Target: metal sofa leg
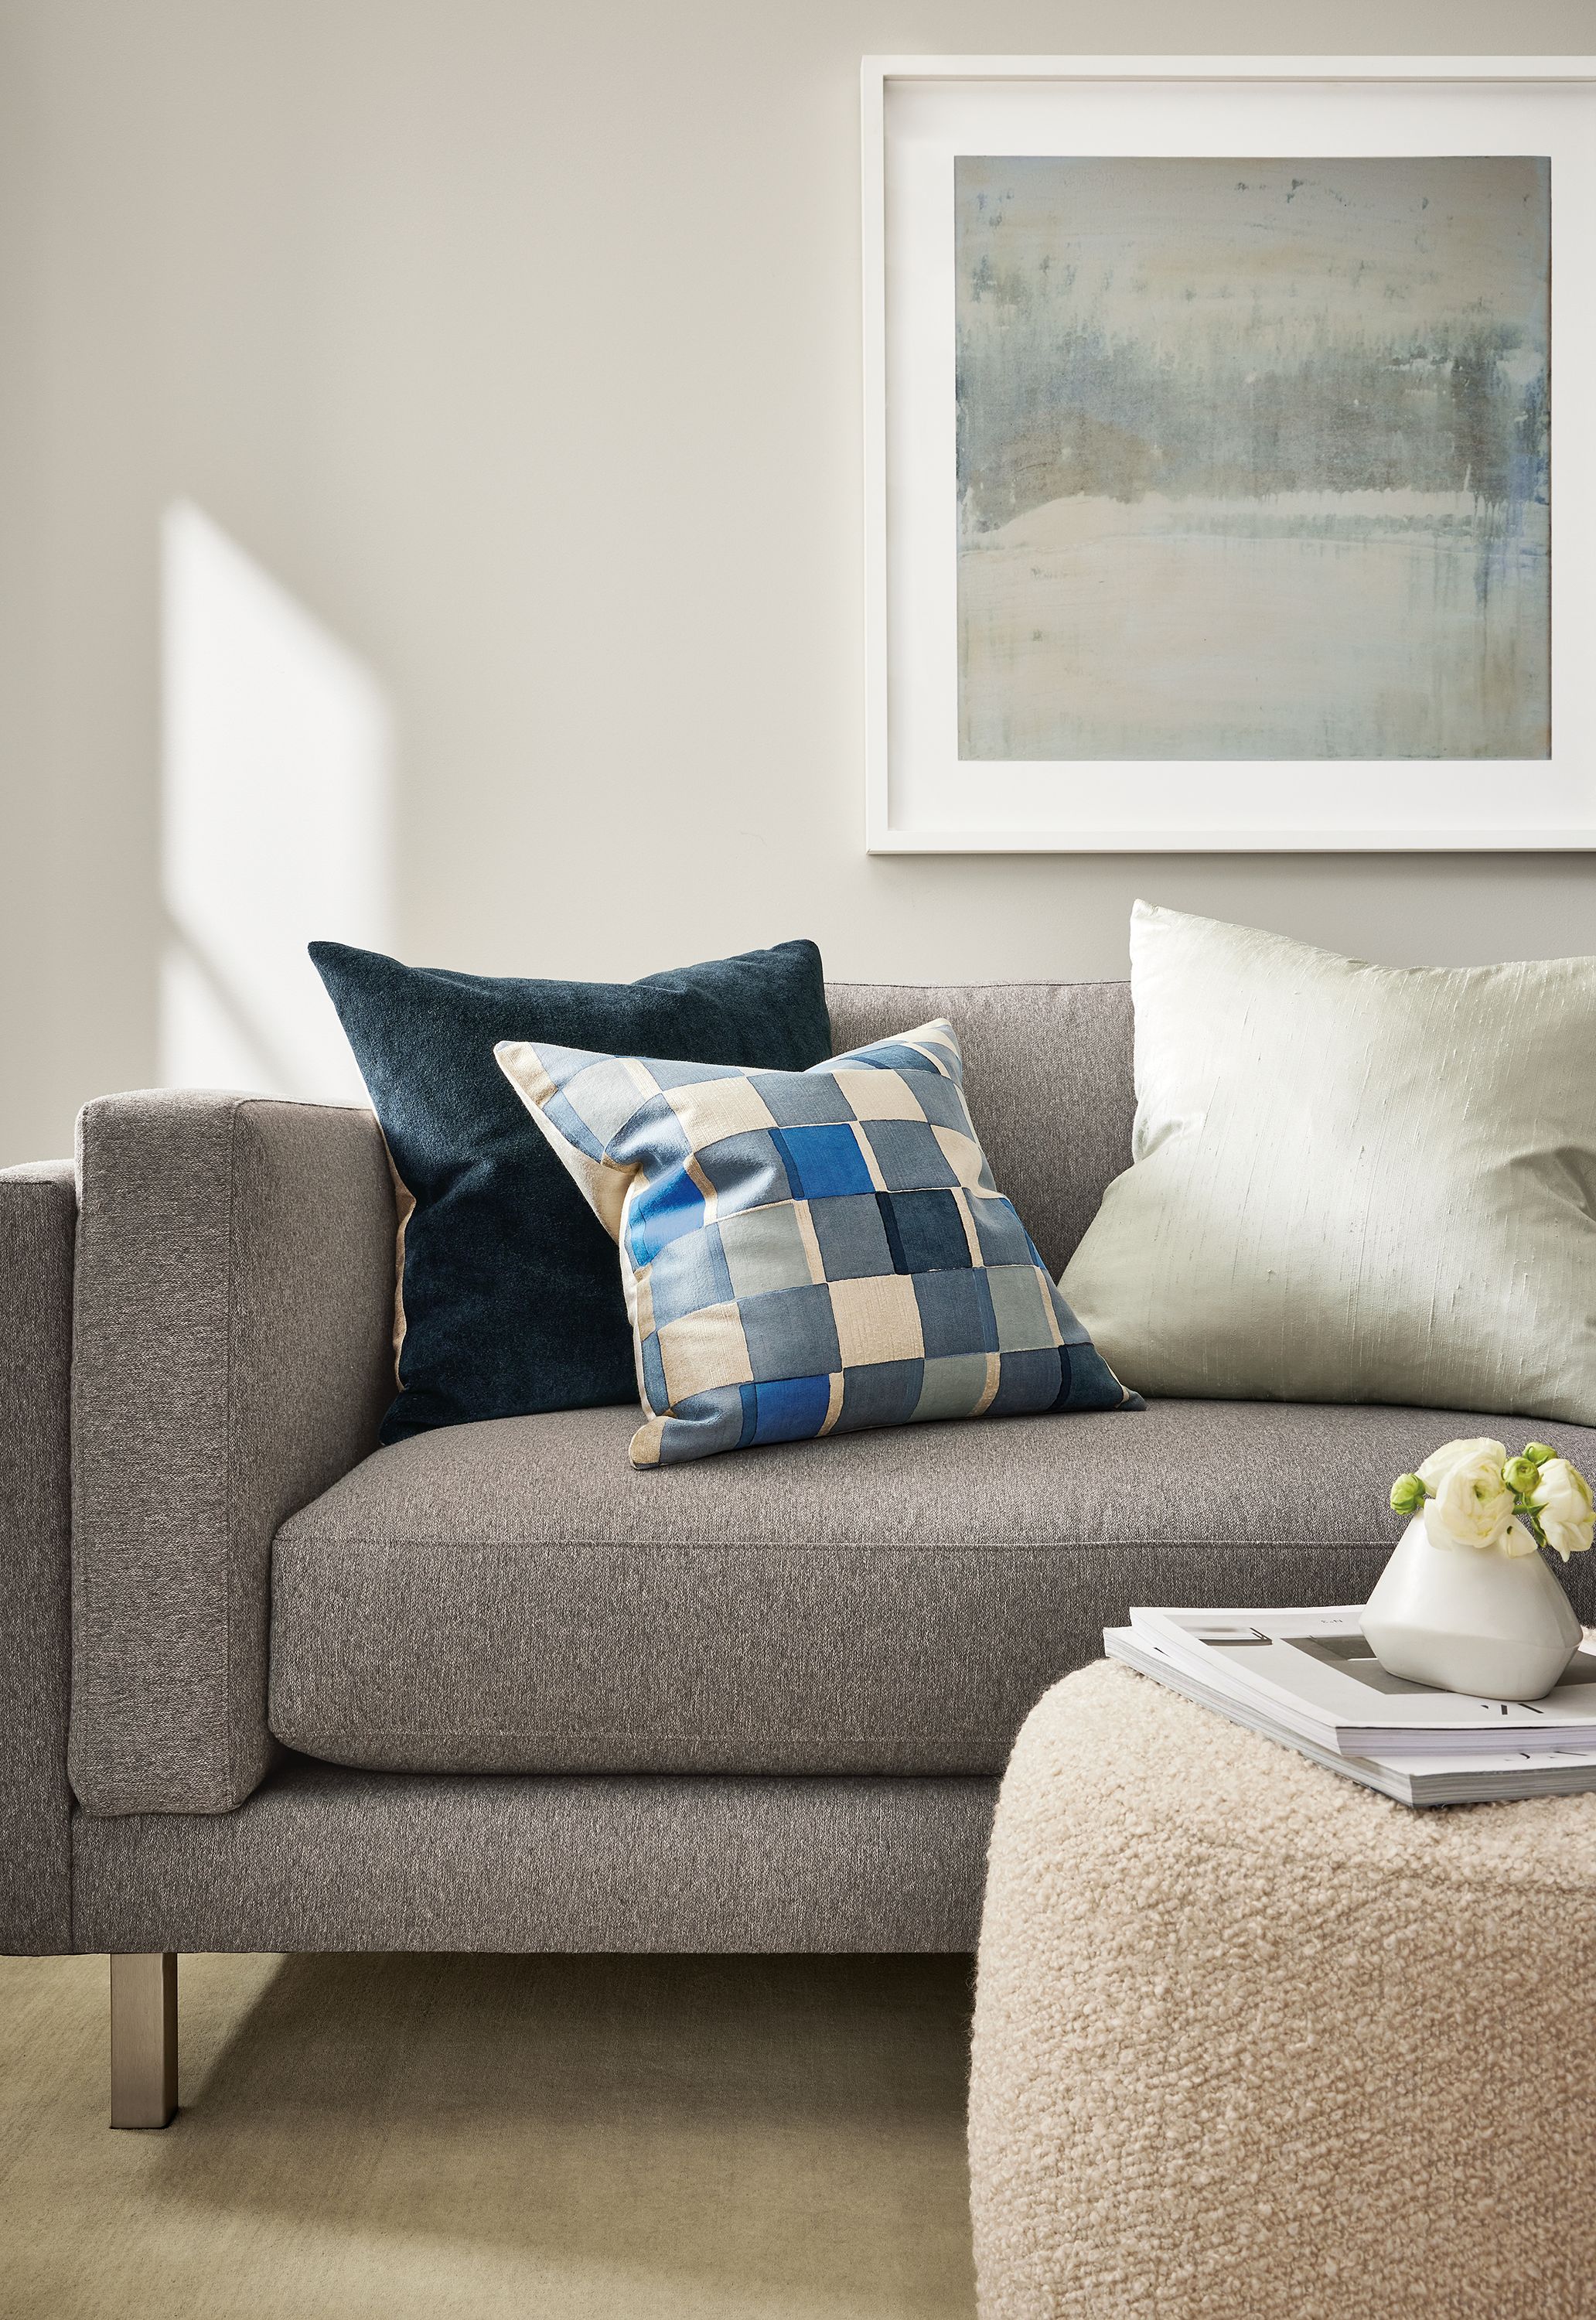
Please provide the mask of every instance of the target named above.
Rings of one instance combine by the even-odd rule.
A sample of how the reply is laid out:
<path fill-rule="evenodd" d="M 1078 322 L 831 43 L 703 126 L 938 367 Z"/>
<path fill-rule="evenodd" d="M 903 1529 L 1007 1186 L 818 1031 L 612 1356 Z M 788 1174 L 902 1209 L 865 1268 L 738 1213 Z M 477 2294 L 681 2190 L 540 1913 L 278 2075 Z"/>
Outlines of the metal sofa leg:
<path fill-rule="evenodd" d="M 111 2127 L 125 2129 L 159 2129 L 168 2125 L 177 2108 L 177 1960 L 175 1952 L 111 1955 Z"/>

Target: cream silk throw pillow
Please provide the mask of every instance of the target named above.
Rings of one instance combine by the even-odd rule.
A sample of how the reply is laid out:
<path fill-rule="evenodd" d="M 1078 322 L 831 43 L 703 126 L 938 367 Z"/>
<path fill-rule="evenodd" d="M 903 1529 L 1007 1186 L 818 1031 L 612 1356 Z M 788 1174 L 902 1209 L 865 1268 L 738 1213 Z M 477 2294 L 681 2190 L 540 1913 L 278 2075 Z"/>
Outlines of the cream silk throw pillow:
<path fill-rule="evenodd" d="M 1404 1403 L 1596 1424 L 1596 958 L 1461 969 L 1383 969 L 1269 934 L 1138 903 L 1130 927 L 1137 1105 L 1132 1167 L 1113 1183 L 1059 1285 L 1103 1357 L 1128 1386 L 1156 1395 Z"/>

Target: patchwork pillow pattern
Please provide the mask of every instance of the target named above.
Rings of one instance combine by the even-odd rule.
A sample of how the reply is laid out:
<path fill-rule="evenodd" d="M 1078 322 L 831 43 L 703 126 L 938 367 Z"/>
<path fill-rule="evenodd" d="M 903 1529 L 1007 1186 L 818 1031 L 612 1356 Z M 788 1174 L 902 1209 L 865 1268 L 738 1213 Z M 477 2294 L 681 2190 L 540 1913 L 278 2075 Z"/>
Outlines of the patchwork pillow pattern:
<path fill-rule="evenodd" d="M 630 1445 L 634 1465 L 670 1464 L 731 1449 L 922 1419 L 1141 1407 L 1113 1376 L 1053 1283 L 1012 1205 L 998 1192 L 965 1104 L 961 1053 L 954 1029 L 942 1020 L 797 1074 L 595 1054 L 540 1043 L 500 1042 L 495 1057 L 597 1216 L 618 1242 L 646 1420 Z"/>

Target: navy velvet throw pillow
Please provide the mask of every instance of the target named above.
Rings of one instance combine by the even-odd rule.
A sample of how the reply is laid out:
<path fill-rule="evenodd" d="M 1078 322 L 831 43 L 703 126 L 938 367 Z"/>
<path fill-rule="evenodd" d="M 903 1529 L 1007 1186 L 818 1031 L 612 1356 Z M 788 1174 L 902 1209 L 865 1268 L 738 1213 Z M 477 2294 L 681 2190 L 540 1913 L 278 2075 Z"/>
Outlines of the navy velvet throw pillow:
<path fill-rule="evenodd" d="M 614 1246 L 495 1063 L 494 1045 L 507 1039 L 802 1073 L 830 1056 L 831 1042 L 821 956 L 812 942 L 799 941 L 621 984 L 495 978 L 407 966 L 383 955 L 322 941 L 309 951 L 337 1010 L 385 1135 L 399 1183 L 415 1203 L 404 1227 L 398 1394 L 381 1428 L 387 1444 L 435 1426 L 637 1400 L 635 1358 Z"/>

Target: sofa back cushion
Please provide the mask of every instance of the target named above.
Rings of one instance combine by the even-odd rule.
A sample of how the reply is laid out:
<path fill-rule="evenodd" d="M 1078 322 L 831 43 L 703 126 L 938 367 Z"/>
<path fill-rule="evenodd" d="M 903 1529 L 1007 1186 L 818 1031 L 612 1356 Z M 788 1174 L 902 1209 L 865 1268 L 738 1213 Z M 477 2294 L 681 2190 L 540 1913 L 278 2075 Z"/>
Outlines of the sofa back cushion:
<path fill-rule="evenodd" d="M 1135 1100 L 1132 1072 L 1132 1020 L 1129 983 L 1029 983 L 957 984 L 830 983 L 827 992 L 837 1054 L 892 1038 L 907 1023 L 946 1017 L 958 1034 L 964 1059 L 966 1098 L 994 1177 L 1021 1216 L 1052 1275 L 1061 1273 L 1094 1216 L 1107 1185 L 1130 1165 Z"/>

